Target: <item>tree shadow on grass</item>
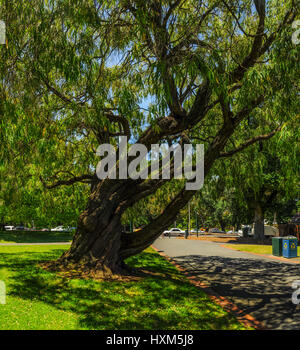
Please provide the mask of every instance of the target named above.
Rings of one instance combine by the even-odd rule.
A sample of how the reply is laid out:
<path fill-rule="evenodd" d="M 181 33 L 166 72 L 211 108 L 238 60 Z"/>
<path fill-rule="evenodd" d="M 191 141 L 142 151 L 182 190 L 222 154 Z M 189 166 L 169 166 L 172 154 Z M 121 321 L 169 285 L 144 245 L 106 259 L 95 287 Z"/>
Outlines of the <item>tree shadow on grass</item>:
<path fill-rule="evenodd" d="M 250 313 L 258 320 L 263 321 L 266 325 L 272 329 L 300 329 L 300 307 L 292 303 L 292 294 L 295 290 L 292 287 L 292 282 L 296 280 L 300 280 L 300 270 L 299 265 L 295 265 L 256 259 L 234 258 L 215 256 L 210 257 L 198 255 L 192 255 L 188 256 L 179 256 L 174 259 L 184 267 L 191 276 L 197 276 L 200 280 L 205 282 L 221 295 L 234 302 L 245 313 Z"/>
<path fill-rule="evenodd" d="M 0 240 L 7 242 L 16 243 L 37 243 L 66 242 L 71 241 L 73 237 L 73 233 L 63 232 L 47 231 L 43 232 L 39 231 L 35 232 L 25 231 L 14 232 L 4 231 L 6 232 L 0 231 Z"/>
<path fill-rule="evenodd" d="M 53 248 L 50 252 L 31 252 L 0 254 L 1 267 L 6 267 L 12 271 L 9 283 L 9 294 L 26 300 L 39 301 L 49 304 L 59 309 L 72 312 L 78 316 L 78 328 L 83 329 L 227 329 L 239 326 L 237 321 L 209 300 L 202 292 L 190 285 L 190 283 L 181 277 L 178 271 L 157 254 L 145 252 L 129 260 L 130 265 L 157 273 L 158 275 L 143 278 L 137 282 L 98 282 L 91 280 L 67 279 L 39 268 L 36 263 L 59 257 L 63 250 Z"/>

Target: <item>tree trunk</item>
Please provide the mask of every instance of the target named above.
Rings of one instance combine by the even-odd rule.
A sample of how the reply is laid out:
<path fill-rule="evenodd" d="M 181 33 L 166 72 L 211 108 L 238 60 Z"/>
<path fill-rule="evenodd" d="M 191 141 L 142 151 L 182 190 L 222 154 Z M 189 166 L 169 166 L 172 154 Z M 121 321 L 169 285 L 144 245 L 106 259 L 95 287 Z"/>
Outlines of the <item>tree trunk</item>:
<path fill-rule="evenodd" d="M 218 220 L 221 228 L 221 230 L 225 232 L 226 231 L 226 227 L 225 223 L 222 218 L 218 218 L 220 219 Z"/>
<path fill-rule="evenodd" d="M 67 271 L 76 269 L 83 272 L 82 274 L 97 278 L 112 278 L 120 275 L 127 274 L 125 265 L 120 256 L 121 237 L 122 233 L 121 216 L 126 207 L 124 205 L 124 199 L 132 194 L 126 185 L 120 181 L 103 180 L 96 183 L 93 187 L 86 210 L 79 217 L 77 228 L 71 247 L 55 262 L 47 264 L 49 268 Z"/>
<path fill-rule="evenodd" d="M 72 270 L 81 271 L 83 275 L 95 278 L 102 278 L 109 279 L 132 274 L 133 270 L 128 267 L 125 263 L 125 259 L 141 252 L 155 241 L 167 227 L 173 223 L 179 211 L 188 201 L 193 195 L 195 191 L 187 191 L 183 190 L 181 194 L 177 196 L 161 215 L 142 230 L 137 232 L 130 233 L 126 233 L 122 230 L 121 219 L 122 213 L 134 202 L 141 198 L 142 194 L 138 191 L 132 180 L 105 180 L 97 185 L 90 196 L 87 208 L 79 217 L 78 226 L 70 249 L 63 254 L 57 261 L 47 263 L 46 267 L 53 270 L 71 271 Z"/>
<path fill-rule="evenodd" d="M 70 249 L 62 255 L 60 259 L 55 262 L 49 262 L 45 267 L 56 270 L 71 271 L 76 270 L 85 275 L 95 278 L 118 278 L 122 275 L 127 275 L 130 270 L 124 262 L 126 258 L 138 254 L 148 247 L 175 221 L 179 211 L 192 199 L 196 191 L 183 189 L 176 195 L 162 213 L 141 230 L 130 234 L 122 232 L 121 217 L 125 210 L 143 198 L 153 193 L 164 184 L 166 180 L 150 180 L 144 181 L 140 179 L 113 180 L 107 179 L 99 181 L 95 176 L 87 208 L 80 216 L 77 230 Z M 219 156 L 220 152 L 225 146 L 228 139 L 234 132 L 234 125 L 225 123 L 205 155 L 205 175 L 207 175 L 214 162 Z M 148 146 L 160 136 L 150 134 L 146 132 L 145 141 L 142 137 L 139 141 Z"/>
<path fill-rule="evenodd" d="M 140 199 L 149 193 L 146 191 L 141 193 L 138 181 L 130 180 L 111 180 L 107 179 L 97 183 L 94 187 L 90 196 L 86 210 L 80 216 L 78 222 L 78 226 L 70 249 L 63 254 L 57 261 L 46 264 L 49 269 L 67 271 L 76 270 L 87 276 L 106 279 L 117 278 L 133 273 L 133 269 L 131 269 L 125 264 L 124 260 L 130 256 L 138 254 L 154 242 L 168 226 L 172 224 L 185 200 L 192 197 L 194 191 L 188 191 L 188 196 L 181 197 L 173 203 L 172 210 L 168 211 L 143 230 L 131 233 L 126 233 L 122 230 L 121 217 L 123 213 L 127 208 Z M 155 191 L 155 186 L 151 186 L 151 191 Z"/>
<path fill-rule="evenodd" d="M 77 231 L 70 249 L 59 259 L 59 263 L 67 265 L 70 263 L 78 266 L 84 270 L 95 276 L 105 277 L 109 278 L 115 276 L 120 275 L 125 273 L 125 265 L 119 254 L 121 241 L 121 225 L 112 222 L 109 226 L 97 232 L 89 233 L 81 231 Z"/>
<path fill-rule="evenodd" d="M 254 222 L 254 238 L 260 241 L 263 241 L 265 237 L 264 234 L 264 212 L 262 207 L 260 203 L 255 203 L 255 207 L 254 209 L 255 213 Z"/>

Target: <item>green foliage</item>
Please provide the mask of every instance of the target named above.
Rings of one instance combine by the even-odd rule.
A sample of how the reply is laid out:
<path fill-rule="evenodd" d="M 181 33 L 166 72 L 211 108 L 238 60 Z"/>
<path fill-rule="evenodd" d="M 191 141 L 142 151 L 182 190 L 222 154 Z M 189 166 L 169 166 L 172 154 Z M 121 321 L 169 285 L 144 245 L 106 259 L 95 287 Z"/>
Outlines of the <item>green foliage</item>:
<path fill-rule="evenodd" d="M 280 166 L 287 170 L 285 180 L 262 177 L 267 159 L 258 155 L 255 144 L 247 156 L 223 166 L 215 165 L 210 174 L 223 177 L 229 166 L 233 179 L 241 169 L 240 181 L 258 191 L 260 181 L 281 185 L 287 191 L 293 192 L 295 174 L 300 152 L 293 146 L 299 135 L 299 47 L 291 44 L 292 26 L 287 24 L 278 30 L 288 11 L 292 9 L 293 1 L 268 0 L 266 12 L 264 44 L 272 32 L 278 32 L 273 43 L 246 72 L 242 78 L 232 83 L 232 74 L 250 53 L 259 20 L 252 1 L 230 1 L 230 11 L 223 1 L 208 0 L 199 2 L 195 0 L 180 2 L 170 10 L 171 1 L 154 2 L 130 1 L 55 0 L 9 1 L 0 0 L 0 15 L 7 23 L 7 45 L 0 46 L 0 139 L 1 221 L 29 221 L 33 220 L 41 225 L 50 225 L 58 223 L 73 224 L 85 205 L 90 188 L 87 184 L 55 190 L 48 194 L 42 189 L 40 178 L 49 183 L 84 174 L 92 174 L 99 160 L 95 153 L 100 142 L 117 143 L 116 135 L 123 131 L 119 123 L 110 122 L 106 111 L 124 117 L 131 131 L 131 143 L 137 140 L 149 125 L 159 135 L 158 120 L 170 114 L 170 108 L 175 110 L 174 93 L 182 102 L 182 109 L 189 112 L 195 102 L 198 88 L 206 79 L 210 83 L 212 105 L 205 118 L 186 131 L 193 142 L 204 142 L 206 151 L 210 148 L 224 122 L 224 106 L 234 115 L 248 108 L 256 97 L 263 94 L 264 100 L 238 126 L 225 147 L 225 151 L 239 146 L 247 139 L 273 130 L 281 125 L 282 129 L 277 145 L 280 150 Z M 124 223 L 132 216 L 142 216 L 138 224 L 143 224 L 160 213 L 182 188 L 182 181 L 172 181 L 160 189 L 158 193 L 128 211 L 123 218 Z M 165 18 L 165 28 L 156 22 Z M 143 214 L 135 214 L 142 208 Z"/>

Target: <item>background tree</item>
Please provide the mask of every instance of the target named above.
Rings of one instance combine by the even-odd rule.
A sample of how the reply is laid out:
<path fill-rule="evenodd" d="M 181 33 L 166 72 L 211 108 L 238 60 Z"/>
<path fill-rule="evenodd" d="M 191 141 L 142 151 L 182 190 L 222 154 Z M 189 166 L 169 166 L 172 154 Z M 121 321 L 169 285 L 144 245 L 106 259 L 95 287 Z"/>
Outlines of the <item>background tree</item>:
<path fill-rule="evenodd" d="M 145 145 L 149 151 L 152 143 L 197 141 L 201 139 L 205 146 L 205 175 L 209 175 L 219 157 L 229 156 L 255 142 L 272 136 L 287 118 L 294 118 L 297 95 L 294 88 L 298 71 L 298 48 L 291 43 L 292 32 L 291 23 L 297 18 L 298 10 L 294 1 L 280 2 L 276 0 L 234 1 L 215 0 L 197 1 L 143 1 L 137 0 L 100 1 L 36 0 L 32 2 L 1 2 L 1 17 L 6 21 L 8 45 L 1 47 L 1 141 L 5 146 L 2 156 L 6 163 L 12 162 L 9 152 L 14 152 L 13 166 L 23 171 L 24 165 L 30 164 L 31 172 L 49 189 L 80 183 L 90 183 L 90 192 L 86 207 L 79 217 L 77 230 L 71 247 L 56 263 L 58 268 L 72 263 L 105 276 L 124 272 L 126 258 L 145 249 L 173 222 L 179 211 L 195 196 L 195 191 L 186 191 L 183 181 L 177 182 L 167 204 L 154 219 L 140 231 L 129 234 L 122 232 L 122 215 L 136 203 L 166 186 L 166 180 L 140 179 L 99 180 L 94 173 L 98 160 L 94 152 L 100 143 L 109 143 L 117 147 L 118 136 L 126 135 L 131 141 Z M 253 114 L 257 115 L 259 125 L 266 125 L 267 133 L 261 136 L 254 130 L 231 148 L 233 141 L 244 127 L 247 120 Z"/>
<path fill-rule="evenodd" d="M 295 208 L 299 192 L 298 180 L 299 178 L 299 165 L 297 160 L 300 152 L 299 143 L 295 143 L 294 140 L 299 138 L 299 125 L 300 119 L 297 117 L 284 124 L 281 130 L 269 140 L 264 143 L 255 144 L 239 154 L 234 155 L 230 161 L 220 164 L 219 174 L 223 174 L 222 178 L 228 188 L 233 188 L 235 192 L 235 199 L 238 199 L 246 205 L 251 214 L 249 223 L 254 222 L 254 237 L 259 240 L 264 240 L 264 222 L 267 214 L 269 221 L 273 222 L 276 217 L 281 221 L 284 214 L 290 216 Z M 289 213 L 286 212 L 289 206 Z"/>

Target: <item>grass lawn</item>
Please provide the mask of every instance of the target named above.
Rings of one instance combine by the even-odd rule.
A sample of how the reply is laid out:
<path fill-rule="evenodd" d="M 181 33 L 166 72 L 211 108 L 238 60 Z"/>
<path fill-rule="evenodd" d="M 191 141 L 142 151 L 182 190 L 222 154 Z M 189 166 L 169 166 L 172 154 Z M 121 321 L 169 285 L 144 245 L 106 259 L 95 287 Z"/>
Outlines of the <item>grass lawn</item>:
<path fill-rule="evenodd" d="M 0 243 L 38 243 L 61 242 L 67 242 L 72 240 L 73 233 L 63 232 L 55 232 L 51 231 L 47 232 L 38 231 L 34 232 L 28 231 L 20 231 L 14 232 L 4 231 L 0 231 Z"/>
<path fill-rule="evenodd" d="M 272 254 L 272 246 L 270 245 L 255 245 L 249 244 L 251 245 L 243 244 L 233 244 L 232 245 L 228 245 L 224 246 L 226 247 L 240 251 L 248 252 L 252 253 L 265 254 Z M 300 247 L 298 247 L 298 257 L 300 254 Z"/>
<path fill-rule="evenodd" d="M 58 258 L 68 246 L 62 245 L 45 246 L 4 246 L 0 247 L 0 280 L 5 281 L 7 290 L 6 305 L 0 305 L 0 329 L 18 330 L 71 329 L 99 330 L 108 329 L 183 329 L 192 330 L 200 329 L 204 330 L 217 329 L 246 329 L 233 316 L 224 311 L 221 307 L 214 303 L 200 290 L 191 285 L 183 275 L 172 265 L 150 248 L 141 254 L 128 260 L 128 264 L 158 273 L 133 282 L 98 282 L 91 280 L 67 279 L 39 268 L 37 262 Z"/>

